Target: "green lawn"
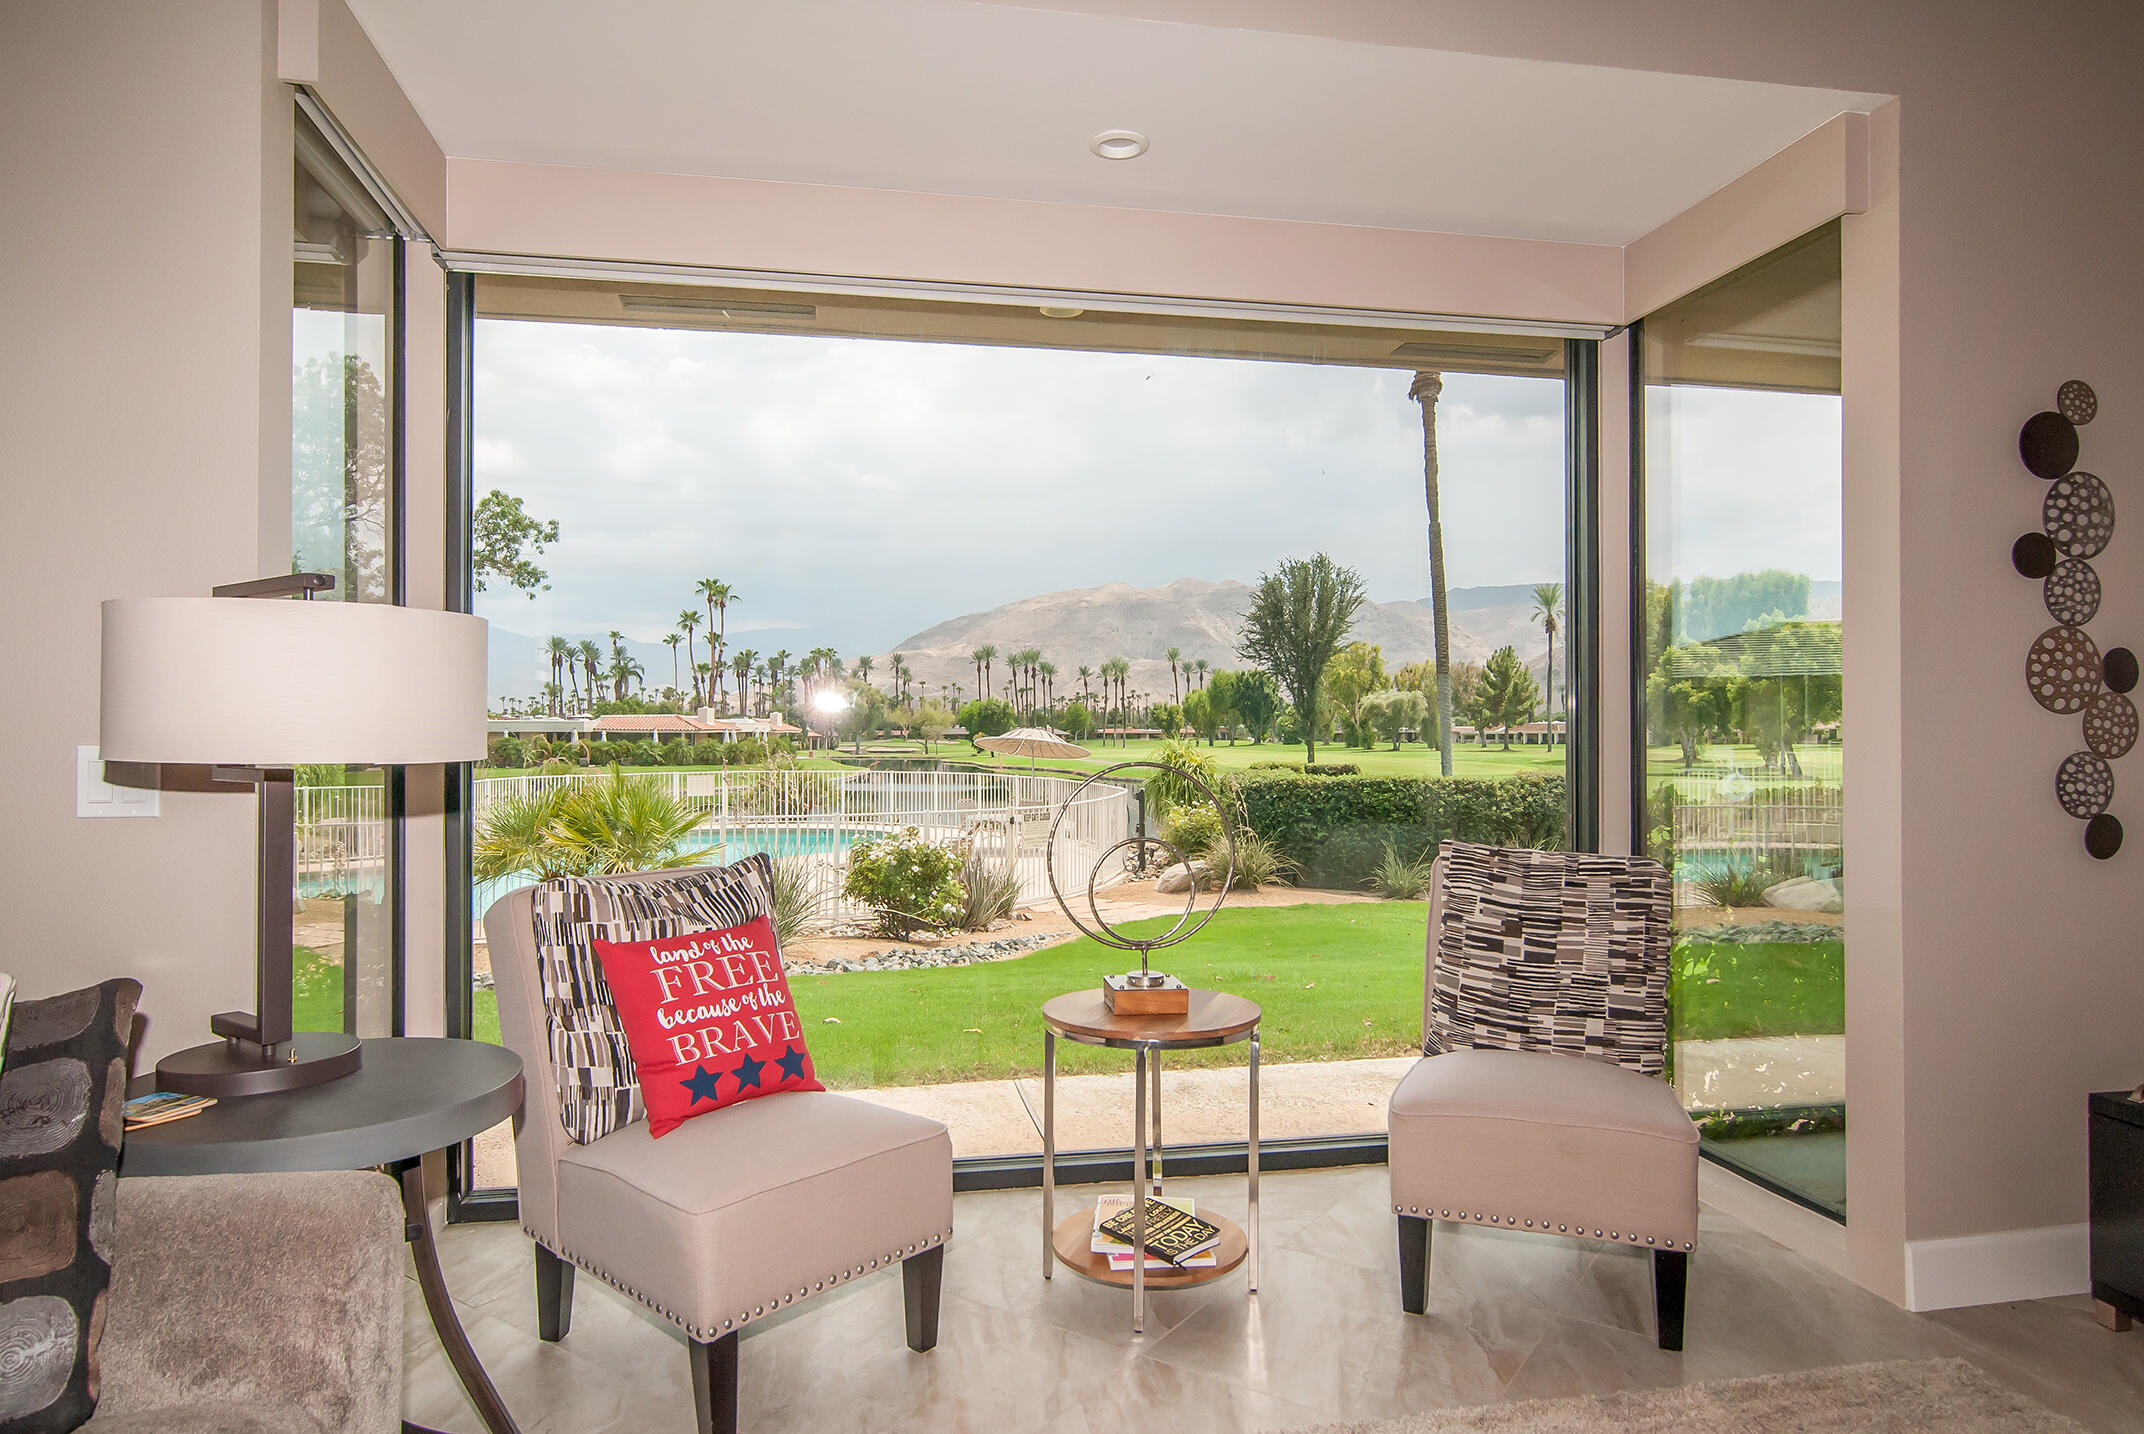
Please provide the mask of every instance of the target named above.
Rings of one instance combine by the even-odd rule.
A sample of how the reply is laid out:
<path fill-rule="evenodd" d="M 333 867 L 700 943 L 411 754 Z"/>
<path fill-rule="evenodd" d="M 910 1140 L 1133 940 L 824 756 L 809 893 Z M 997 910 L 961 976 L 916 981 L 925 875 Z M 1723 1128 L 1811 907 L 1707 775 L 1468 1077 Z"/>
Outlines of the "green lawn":
<path fill-rule="evenodd" d="M 1275 1062 L 1408 1055 L 1420 1048 L 1426 908 L 1420 901 L 1225 909 L 1190 943 L 1158 953 L 1154 965 L 1193 984 L 1249 996 L 1264 1006 L 1263 1058 Z M 820 1079 L 836 1090 L 1035 1076 L 1040 1070 L 1042 1038 L 1038 1007 L 1052 995 L 1098 985 L 1103 974 L 1128 969 L 1126 954 L 1083 939 L 1007 962 L 916 971 L 794 975 L 791 986 Z M 1686 942 L 1679 946 L 1672 998 L 1678 1040 L 1843 1031 L 1843 946 L 1838 942 L 1733 946 Z M 1059 1070 L 1066 1073 L 1123 1070 L 1129 1056 L 1067 1043 L 1059 1045 Z M 495 992 L 474 992 L 476 1038 L 498 1041 Z M 1170 1056 L 1173 1065 L 1233 1065 L 1244 1059 L 1240 1046 Z M 1126 926 L 1134 933 L 1166 928 L 1161 919 Z"/>

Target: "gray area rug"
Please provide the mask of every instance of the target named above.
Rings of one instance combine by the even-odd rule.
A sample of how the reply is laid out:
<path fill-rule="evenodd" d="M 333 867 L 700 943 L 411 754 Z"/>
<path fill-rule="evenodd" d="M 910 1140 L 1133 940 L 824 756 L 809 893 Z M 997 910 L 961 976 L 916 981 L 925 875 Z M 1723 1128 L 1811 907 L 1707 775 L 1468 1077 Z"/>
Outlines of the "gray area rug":
<path fill-rule="evenodd" d="M 1429 1411 L 1392 1421 L 1321 1425 L 1313 1434 L 1602 1434 L 1895 1434 L 1937 1430 L 1947 1434 L 2083 1434 L 2082 1427 L 1998 1383 L 1966 1360 L 1875 1363 L 1610 1395 Z"/>

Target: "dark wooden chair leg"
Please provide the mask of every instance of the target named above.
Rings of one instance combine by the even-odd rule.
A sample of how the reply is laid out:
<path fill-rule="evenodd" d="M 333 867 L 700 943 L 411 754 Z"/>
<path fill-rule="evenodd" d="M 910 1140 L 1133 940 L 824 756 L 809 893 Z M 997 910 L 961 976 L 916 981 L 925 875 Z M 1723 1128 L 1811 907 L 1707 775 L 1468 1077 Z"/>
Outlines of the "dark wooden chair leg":
<path fill-rule="evenodd" d="M 1431 1256 L 1432 1222 L 1427 1218 L 1400 1214 L 1398 1218 L 1398 1231 L 1403 1311 L 1413 1314 L 1425 1313 L 1426 1308 L 1426 1294 Z"/>
<path fill-rule="evenodd" d="M 709 1343 L 688 1338 L 697 1434 L 737 1434 L 738 1357 L 738 1332 L 733 1332 Z"/>
<path fill-rule="evenodd" d="M 538 1243 L 534 1245 L 536 1291 L 540 1339 L 555 1343 L 570 1332 L 574 1287 L 575 1267 Z"/>
<path fill-rule="evenodd" d="M 906 1341 L 909 1348 L 917 1352 L 928 1352 L 937 1344 L 945 1246 L 939 1245 L 905 1259 L 902 1263 Z"/>
<path fill-rule="evenodd" d="M 1684 1346 L 1688 1252 L 1656 1250 L 1652 1254 L 1652 1270 L 1659 1349 L 1682 1352 Z"/>

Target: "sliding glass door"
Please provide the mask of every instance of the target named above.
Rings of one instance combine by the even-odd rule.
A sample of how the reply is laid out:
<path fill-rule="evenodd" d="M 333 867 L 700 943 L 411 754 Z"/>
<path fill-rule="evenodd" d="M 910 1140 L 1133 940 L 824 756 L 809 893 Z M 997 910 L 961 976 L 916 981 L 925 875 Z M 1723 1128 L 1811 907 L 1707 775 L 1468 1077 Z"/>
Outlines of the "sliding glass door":
<path fill-rule="evenodd" d="M 1642 327 L 1644 493 L 1640 848 L 1671 864 L 1675 878 L 1674 1079 L 1713 1157 L 1795 1199 L 1843 1218 L 1846 1207 L 1844 977 L 1847 887 L 1841 823 L 1845 746 L 1842 713 L 1843 576 L 1839 233 L 1832 224 L 1647 317 Z"/>

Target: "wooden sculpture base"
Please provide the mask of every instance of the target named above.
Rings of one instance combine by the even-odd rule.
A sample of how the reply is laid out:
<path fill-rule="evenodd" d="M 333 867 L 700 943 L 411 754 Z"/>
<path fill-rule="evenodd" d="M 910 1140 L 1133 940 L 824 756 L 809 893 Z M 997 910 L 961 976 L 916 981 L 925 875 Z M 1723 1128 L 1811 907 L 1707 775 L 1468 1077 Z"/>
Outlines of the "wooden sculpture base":
<path fill-rule="evenodd" d="M 1114 1015 L 1149 1015 L 1188 1014 L 1190 989 L 1174 977 L 1162 977 L 1165 984 L 1158 986 L 1133 985 L 1129 975 L 1109 975 L 1104 978 L 1103 992 L 1105 1008 Z"/>

